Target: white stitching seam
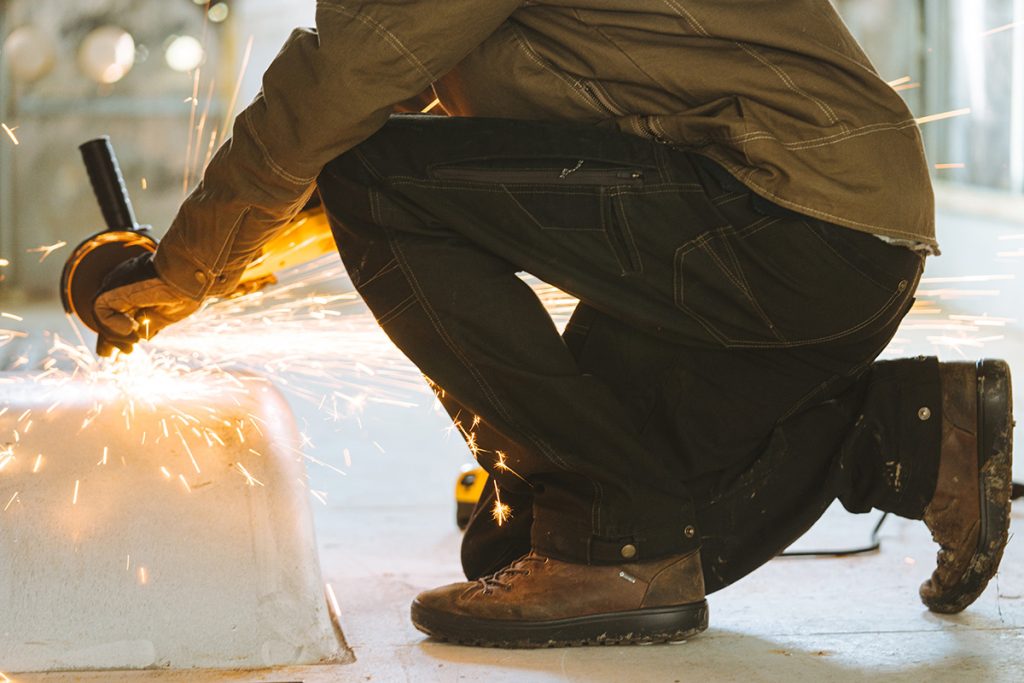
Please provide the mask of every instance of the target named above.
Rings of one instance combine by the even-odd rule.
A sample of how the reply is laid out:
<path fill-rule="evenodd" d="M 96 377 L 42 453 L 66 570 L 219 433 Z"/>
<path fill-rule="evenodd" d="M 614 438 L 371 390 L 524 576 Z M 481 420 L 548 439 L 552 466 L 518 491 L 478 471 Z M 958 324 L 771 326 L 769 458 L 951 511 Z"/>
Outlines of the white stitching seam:
<path fill-rule="evenodd" d="M 703 150 L 702 154 L 715 161 L 724 167 L 744 184 L 749 187 L 756 190 L 760 195 L 773 201 L 781 206 L 801 212 L 811 216 L 827 219 L 832 222 L 869 229 L 906 237 L 918 242 L 933 244 L 933 240 L 929 240 L 921 234 L 854 220 L 802 205 L 796 202 L 781 197 L 752 180 L 751 177 L 756 170 L 739 167 L 720 156 L 709 150 Z"/>
<path fill-rule="evenodd" d="M 292 174 L 276 163 L 251 122 L 250 117 L 244 112 L 240 117 L 246 129 L 261 152 L 265 161 L 272 172 L 288 182 L 297 185 L 307 186 L 311 183 L 316 180 L 316 176 L 305 178 Z"/>
<path fill-rule="evenodd" d="M 782 142 L 773 134 L 767 131 L 756 131 L 739 136 L 712 136 L 713 140 L 743 143 L 761 140 L 773 140 L 779 145 L 788 149 L 798 151 L 823 147 L 877 132 L 900 131 L 917 125 L 915 120 L 911 119 L 902 122 L 894 123 L 882 123 L 870 124 L 831 135 L 794 142 Z"/>
<path fill-rule="evenodd" d="M 384 26 L 366 15 L 354 12 L 343 5 L 330 4 L 321 0 L 317 5 L 318 9 L 328 12 L 332 12 L 358 21 L 370 28 L 382 38 L 432 83 L 438 79 L 415 55 L 398 37 Z"/>
<path fill-rule="evenodd" d="M 800 88 L 790 76 L 778 66 L 771 63 L 761 54 L 749 46 L 736 41 L 730 41 L 735 45 L 764 66 L 769 69 L 785 84 L 787 88 L 817 105 L 828 118 L 830 124 L 837 124 L 839 120 L 833 109 L 825 102 Z M 705 29 L 693 15 L 675 0 L 663 0 L 671 9 L 684 18 L 694 31 L 705 37 L 715 37 Z"/>
<path fill-rule="evenodd" d="M 566 74 L 555 69 L 542 58 L 534 49 L 524 34 L 516 26 L 511 26 L 511 30 L 521 51 L 532 61 L 543 69 L 568 85 L 575 95 L 592 109 L 603 116 L 614 115 L 593 98 L 584 94 L 585 88 L 580 82 Z"/>

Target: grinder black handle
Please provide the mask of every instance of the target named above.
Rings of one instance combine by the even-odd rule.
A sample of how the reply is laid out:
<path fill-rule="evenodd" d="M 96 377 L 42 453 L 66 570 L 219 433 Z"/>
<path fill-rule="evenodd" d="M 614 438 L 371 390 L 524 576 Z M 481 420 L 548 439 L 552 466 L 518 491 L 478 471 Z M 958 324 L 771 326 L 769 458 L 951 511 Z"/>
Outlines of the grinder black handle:
<path fill-rule="evenodd" d="M 79 146 L 92 186 L 109 231 L 136 231 L 140 230 L 115 153 L 108 136 L 101 136 Z"/>

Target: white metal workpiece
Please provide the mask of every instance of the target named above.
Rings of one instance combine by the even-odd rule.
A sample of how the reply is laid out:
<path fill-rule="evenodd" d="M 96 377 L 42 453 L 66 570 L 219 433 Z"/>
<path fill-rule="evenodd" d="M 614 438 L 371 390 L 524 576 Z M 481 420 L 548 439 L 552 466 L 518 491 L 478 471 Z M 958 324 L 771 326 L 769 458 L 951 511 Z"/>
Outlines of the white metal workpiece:
<path fill-rule="evenodd" d="M 281 395 L 257 378 L 149 372 L 130 379 L 0 375 L 0 672 L 156 668 L 249 668 L 348 661 L 350 657 L 322 582 L 302 459 L 291 412 Z"/>

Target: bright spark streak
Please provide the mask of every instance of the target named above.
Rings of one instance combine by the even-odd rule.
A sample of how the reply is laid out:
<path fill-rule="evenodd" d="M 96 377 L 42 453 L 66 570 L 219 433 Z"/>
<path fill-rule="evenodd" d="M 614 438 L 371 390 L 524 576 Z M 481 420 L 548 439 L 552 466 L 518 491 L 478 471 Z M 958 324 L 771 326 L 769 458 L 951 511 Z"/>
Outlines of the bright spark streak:
<path fill-rule="evenodd" d="M 180 430 L 176 426 L 175 429 L 184 447 L 197 474 L 201 473 L 201 470 L 186 439 Z"/>
<path fill-rule="evenodd" d="M 894 87 L 908 83 L 912 81 L 912 77 L 908 75 L 895 80 L 887 82 L 890 87 Z"/>
<path fill-rule="evenodd" d="M 966 163 L 938 163 L 933 166 L 937 170 L 958 169 L 962 169 L 966 168 Z"/>
<path fill-rule="evenodd" d="M 179 479 L 188 493 L 191 493 L 192 490 L 186 479 L 183 474 L 179 474 Z"/>
<path fill-rule="evenodd" d="M 146 178 L 142 176 L 141 181 L 141 188 L 144 192 L 148 189 L 148 182 Z"/>
<path fill-rule="evenodd" d="M 9 266 L 11 262 L 10 263 L 9 259 L 4 258 L 0 258 L 0 267 L 5 267 Z"/>
<path fill-rule="evenodd" d="M 495 493 L 495 501 L 492 510 L 492 517 L 499 527 L 512 517 L 512 511 L 510 507 L 502 502 L 500 497 L 500 493 L 497 482 L 493 482 Z"/>
<path fill-rule="evenodd" d="M 20 316 L 6 312 L 0 312 L 0 317 L 6 318 L 17 321 L 23 321 L 24 319 Z"/>
<path fill-rule="evenodd" d="M 16 491 L 11 497 L 3 509 L 4 512 L 8 511 L 7 510 L 19 495 L 19 492 Z"/>
<path fill-rule="evenodd" d="M 311 488 L 309 490 L 311 495 L 316 498 L 319 502 L 325 506 L 327 506 L 327 501 L 325 492 L 315 490 Z"/>
<path fill-rule="evenodd" d="M 969 107 L 922 117 L 916 119 L 917 125 L 922 125 L 933 122 L 971 114 L 972 111 Z"/>
<path fill-rule="evenodd" d="M 72 504 L 76 506 L 77 502 L 79 493 L 80 481 L 76 479 L 75 485 Z"/>
<path fill-rule="evenodd" d="M 955 283 L 978 282 L 1000 281 L 1015 280 L 1016 274 L 999 274 L 997 275 L 985 275 L 921 278 L 921 284 L 934 284 Z"/>
<path fill-rule="evenodd" d="M 335 593 L 330 583 L 326 583 L 325 586 L 325 590 L 332 614 L 336 615 L 340 614 L 340 610 Z"/>
<path fill-rule="evenodd" d="M 168 469 L 164 466 L 161 466 L 159 469 L 165 477 L 168 480 L 172 478 L 172 476 Z"/>
<path fill-rule="evenodd" d="M 1008 31 L 1020 26 L 1024 26 L 1024 21 L 1016 21 L 1018 22 L 1013 22 L 991 29 L 982 33 L 980 37 L 988 37 L 1003 32 Z"/>
<path fill-rule="evenodd" d="M 18 127 L 11 128 L 5 123 L 0 123 L 0 127 L 2 127 L 3 131 L 7 134 L 12 141 L 15 146 L 19 145 L 20 143 L 14 132 Z"/>
<path fill-rule="evenodd" d="M 234 465 L 237 470 L 246 478 L 249 486 L 253 486 L 258 485 L 262 487 L 264 484 L 251 475 L 245 467 L 240 463 L 235 463 Z"/>
<path fill-rule="evenodd" d="M 40 264 L 42 262 L 55 251 L 56 251 L 68 245 L 66 241 L 59 241 L 51 245 L 42 245 L 38 247 L 32 248 L 25 250 L 29 253 L 40 253 L 41 255 L 39 260 Z"/>
<path fill-rule="evenodd" d="M 130 553 L 129 553 L 127 554 L 126 555 L 126 571 L 130 571 Z"/>
<path fill-rule="evenodd" d="M 42 454 L 38 454 L 33 467 L 32 473 L 37 473 L 40 469 L 43 459 Z"/>
<path fill-rule="evenodd" d="M 440 98 L 435 98 L 434 100 L 421 110 L 421 113 L 428 113 L 440 105 Z"/>
<path fill-rule="evenodd" d="M 249 64 L 254 42 L 254 36 L 249 36 L 241 61 L 241 65 L 229 103 L 225 111 L 225 118 L 221 128 L 220 137 L 222 139 L 226 138 L 229 133 L 234 111 L 241 88 L 243 80 Z"/>
<path fill-rule="evenodd" d="M 140 585 L 146 585 L 148 582 L 148 573 L 146 567 L 140 566 L 137 571 L 137 580 Z"/>

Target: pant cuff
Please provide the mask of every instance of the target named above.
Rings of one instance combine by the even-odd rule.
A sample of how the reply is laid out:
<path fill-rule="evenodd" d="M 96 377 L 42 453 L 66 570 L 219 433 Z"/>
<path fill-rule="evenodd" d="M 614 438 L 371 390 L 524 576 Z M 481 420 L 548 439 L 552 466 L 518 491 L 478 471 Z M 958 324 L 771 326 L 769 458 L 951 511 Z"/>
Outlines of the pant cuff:
<path fill-rule="evenodd" d="M 634 531 L 627 535 L 604 537 L 593 534 L 590 528 L 573 527 L 557 516 L 547 515 L 535 508 L 535 517 L 531 532 L 532 549 L 542 555 L 566 562 L 594 565 L 611 565 L 655 560 L 674 555 L 684 554 L 700 548 L 700 536 L 692 503 L 680 506 L 676 523 Z"/>

